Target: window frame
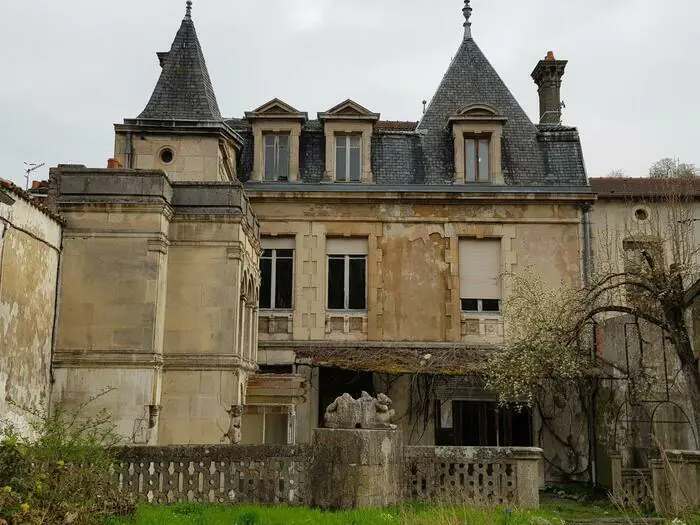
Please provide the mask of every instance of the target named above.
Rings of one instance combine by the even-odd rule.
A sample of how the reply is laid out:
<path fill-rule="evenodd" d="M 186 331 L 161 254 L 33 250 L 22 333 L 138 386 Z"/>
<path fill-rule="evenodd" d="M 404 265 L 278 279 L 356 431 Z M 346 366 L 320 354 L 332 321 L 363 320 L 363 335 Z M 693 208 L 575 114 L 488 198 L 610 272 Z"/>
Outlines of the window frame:
<path fill-rule="evenodd" d="M 327 311 L 338 312 L 366 312 L 368 308 L 368 254 L 333 254 L 329 253 L 326 257 L 326 307 Z M 349 304 L 350 300 L 350 263 L 351 259 L 359 259 L 364 260 L 364 308 L 358 309 L 350 308 Z M 338 260 L 342 258 L 344 262 L 343 267 L 343 300 L 344 307 L 340 309 L 330 307 L 330 261 L 334 259 Z"/>
<path fill-rule="evenodd" d="M 290 181 L 292 168 L 291 163 L 291 133 L 287 132 L 264 132 L 262 136 L 263 138 L 263 161 L 262 180 L 266 182 L 286 182 Z M 284 136 L 287 140 L 287 171 L 286 176 L 280 176 L 279 170 L 280 168 L 280 151 L 279 140 Z M 273 168 L 273 178 L 270 179 L 266 178 L 268 161 L 268 146 L 267 141 L 268 137 L 274 137 L 273 149 L 274 147 L 273 159 L 274 163 Z"/>
<path fill-rule="evenodd" d="M 493 178 L 492 165 L 492 135 L 489 133 L 464 133 L 463 137 L 464 151 L 464 179 L 466 184 L 490 184 Z M 486 170 L 486 178 L 482 178 L 482 174 L 480 168 L 480 155 L 479 153 L 481 145 L 485 141 L 488 156 Z M 468 143 L 474 143 L 474 165 L 473 165 L 475 180 L 469 180 L 469 174 Z"/>
<path fill-rule="evenodd" d="M 335 182 L 350 183 L 358 183 L 362 182 L 363 164 L 363 133 L 334 133 L 334 148 Z M 342 138 L 345 142 L 344 148 L 345 154 L 345 179 L 339 179 L 338 159 L 339 139 Z M 353 149 L 357 149 L 358 155 L 358 163 L 357 180 L 352 180 L 351 167 L 351 153 Z M 356 148 L 352 148 L 352 138 L 357 138 L 358 144 Z"/>
<path fill-rule="evenodd" d="M 295 260 L 296 250 L 293 248 L 264 248 L 260 259 L 271 260 L 270 297 L 270 307 L 266 308 L 259 307 L 263 311 L 284 311 L 288 312 L 294 310 L 295 302 L 295 287 L 296 267 Z M 280 257 L 276 254 L 280 251 L 291 251 L 291 257 L 281 257 L 282 259 L 287 260 L 291 259 L 292 265 L 291 294 L 291 307 L 279 308 L 275 305 L 276 300 L 277 282 L 277 261 Z M 263 254 L 268 251 L 273 252 L 269 258 Z"/>

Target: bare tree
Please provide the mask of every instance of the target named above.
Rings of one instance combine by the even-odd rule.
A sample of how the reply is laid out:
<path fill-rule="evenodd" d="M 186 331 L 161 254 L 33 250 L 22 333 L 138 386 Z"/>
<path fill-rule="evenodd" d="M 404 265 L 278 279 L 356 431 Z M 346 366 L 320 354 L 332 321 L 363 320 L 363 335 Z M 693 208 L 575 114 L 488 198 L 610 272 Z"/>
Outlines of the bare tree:
<path fill-rule="evenodd" d="M 512 292 L 505 309 L 506 337 L 503 351 L 493 355 L 486 373 L 487 386 L 499 393 L 502 402 L 534 404 L 544 393 L 574 388 L 584 388 L 600 364 L 592 353 L 592 326 L 618 316 L 630 316 L 635 323 L 658 327 L 673 348 L 678 361 L 677 366 L 684 376 L 689 400 L 693 410 L 692 423 L 700 430 L 700 373 L 689 331 L 685 290 L 698 280 L 698 248 L 694 236 L 693 193 L 690 181 L 676 179 L 663 182 L 663 195 L 641 207 L 637 202 L 622 223 L 616 217 L 605 227 L 596 242 L 595 264 L 587 286 L 551 288 L 530 272 L 512 277 Z"/>
<path fill-rule="evenodd" d="M 606 177 L 613 178 L 621 178 L 626 177 L 626 172 L 622 169 L 612 169 L 606 176 Z"/>
<path fill-rule="evenodd" d="M 650 178 L 661 179 L 676 178 L 680 178 L 684 179 L 691 178 L 698 176 L 699 172 L 694 164 L 686 163 L 682 163 L 677 159 L 667 158 L 663 158 L 652 165 L 649 171 Z"/>

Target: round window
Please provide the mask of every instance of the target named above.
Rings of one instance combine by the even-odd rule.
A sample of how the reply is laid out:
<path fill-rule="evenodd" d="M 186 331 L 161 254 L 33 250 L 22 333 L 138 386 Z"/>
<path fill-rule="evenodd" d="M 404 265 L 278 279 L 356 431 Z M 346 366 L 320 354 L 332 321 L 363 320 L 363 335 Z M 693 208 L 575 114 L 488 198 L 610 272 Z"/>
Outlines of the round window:
<path fill-rule="evenodd" d="M 164 148 L 160 153 L 160 158 L 161 162 L 165 164 L 171 164 L 174 158 L 174 153 L 171 149 L 167 148 Z"/>
<path fill-rule="evenodd" d="M 644 221 L 648 219 L 648 212 L 644 209 L 640 208 L 635 211 L 635 215 L 636 219 L 640 221 Z"/>

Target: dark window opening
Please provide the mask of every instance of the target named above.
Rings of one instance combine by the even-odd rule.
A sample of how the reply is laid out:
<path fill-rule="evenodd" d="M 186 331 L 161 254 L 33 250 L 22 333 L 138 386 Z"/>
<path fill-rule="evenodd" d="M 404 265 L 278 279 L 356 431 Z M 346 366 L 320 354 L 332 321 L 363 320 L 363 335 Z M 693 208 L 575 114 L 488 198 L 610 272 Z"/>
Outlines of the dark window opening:
<path fill-rule="evenodd" d="M 471 299 L 473 298 L 466 299 L 462 298 L 461 301 L 461 309 L 465 312 L 484 312 L 497 313 L 501 311 L 501 301 L 498 299 Z"/>
<path fill-rule="evenodd" d="M 319 368 L 319 394 L 318 417 L 318 425 L 322 428 L 324 421 L 325 410 L 336 398 L 341 396 L 346 392 L 356 399 L 360 397 L 364 390 L 374 397 L 376 393 L 374 386 L 373 373 L 352 371 L 334 368 Z"/>
<path fill-rule="evenodd" d="M 163 149 L 160 154 L 160 158 L 163 164 L 169 164 L 173 161 L 174 157 L 174 152 L 170 149 Z"/>
<path fill-rule="evenodd" d="M 366 255 L 329 255 L 328 260 L 328 310 L 366 310 Z"/>
<path fill-rule="evenodd" d="M 452 401 L 442 402 L 438 401 L 436 413 L 436 445 L 441 446 L 479 446 L 502 447 L 507 446 L 528 447 L 533 445 L 532 428 L 532 413 L 529 408 L 501 407 L 495 402 L 467 401 Z M 451 417 L 446 417 L 445 411 L 451 411 Z"/>
<path fill-rule="evenodd" d="M 259 365 L 259 369 L 258 373 L 263 374 L 293 374 L 293 365 Z"/>
<path fill-rule="evenodd" d="M 293 303 L 294 249 L 269 249 L 264 251 L 260 261 L 261 277 L 260 300 L 260 309 L 292 309 Z"/>

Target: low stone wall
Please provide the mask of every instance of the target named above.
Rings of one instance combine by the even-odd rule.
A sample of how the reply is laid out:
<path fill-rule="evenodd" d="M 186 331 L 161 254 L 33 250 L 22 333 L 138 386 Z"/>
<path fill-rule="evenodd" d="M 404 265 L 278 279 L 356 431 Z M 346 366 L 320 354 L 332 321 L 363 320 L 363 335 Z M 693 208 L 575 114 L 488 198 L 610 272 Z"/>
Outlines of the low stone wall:
<path fill-rule="evenodd" d="M 311 455 L 310 446 L 286 445 L 267 445 L 233 446 L 218 446 L 136 447 L 121 450 L 118 456 L 119 461 L 115 466 L 115 475 L 119 488 L 141 500 L 157 503 L 170 503 L 188 501 L 218 503 L 241 503 L 301 505 L 310 503 L 307 478 Z"/>
<path fill-rule="evenodd" d="M 671 450 L 664 451 L 659 459 L 651 460 L 649 469 L 637 469 L 623 468 L 621 455 L 611 455 L 613 480 L 613 497 L 621 504 L 632 507 L 653 508 L 661 515 L 680 515 L 700 508 L 700 451 L 688 451 Z"/>
<path fill-rule="evenodd" d="M 542 450 L 530 448 L 432 447 L 402 446 L 399 431 L 350 431 L 356 437 L 366 432 L 373 435 L 363 441 L 348 439 L 348 446 L 340 447 L 340 430 L 326 430 L 315 437 L 316 447 L 308 445 L 251 445 L 136 447 L 120 449 L 115 467 L 115 480 L 119 488 L 141 500 L 156 503 L 193 502 L 316 505 L 326 508 L 381 506 L 408 501 L 432 501 L 481 505 L 516 505 L 523 508 L 536 508 L 539 504 L 539 468 Z M 339 499 L 329 496 L 335 491 L 342 491 L 345 496 Z"/>
<path fill-rule="evenodd" d="M 404 478 L 405 496 L 408 500 L 435 501 L 454 503 L 466 503 L 478 505 L 516 505 L 522 508 L 537 508 L 539 504 L 539 466 L 542 456 L 542 449 L 531 448 L 442 447 L 407 446 L 404 450 Z"/>

